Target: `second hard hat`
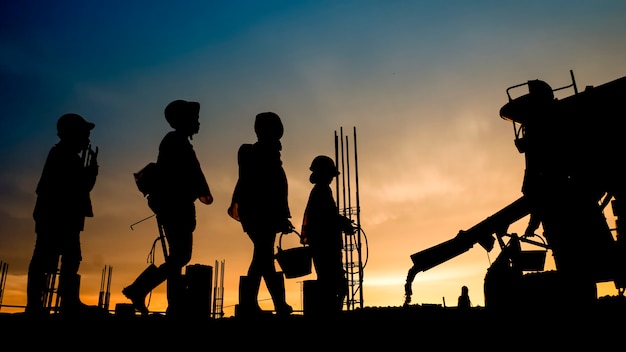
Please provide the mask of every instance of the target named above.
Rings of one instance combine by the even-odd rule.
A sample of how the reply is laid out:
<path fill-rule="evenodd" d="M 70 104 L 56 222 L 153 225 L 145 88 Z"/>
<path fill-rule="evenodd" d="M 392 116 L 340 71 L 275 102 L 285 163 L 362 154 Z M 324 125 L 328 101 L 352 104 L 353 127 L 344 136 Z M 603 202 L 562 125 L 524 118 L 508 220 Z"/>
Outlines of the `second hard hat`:
<path fill-rule="evenodd" d="M 336 176 L 340 174 L 335 165 L 334 161 L 329 157 L 325 155 L 319 155 L 314 158 L 309 169 L 315 173 L 326 174 Z"/>

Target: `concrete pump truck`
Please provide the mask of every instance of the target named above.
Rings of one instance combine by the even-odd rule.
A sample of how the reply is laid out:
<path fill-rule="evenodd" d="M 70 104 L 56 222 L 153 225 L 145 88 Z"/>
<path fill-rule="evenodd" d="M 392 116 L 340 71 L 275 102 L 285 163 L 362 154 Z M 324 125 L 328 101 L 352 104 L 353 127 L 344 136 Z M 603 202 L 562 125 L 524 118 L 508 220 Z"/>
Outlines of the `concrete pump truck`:
<path fill-rule="evenodd" d="M 571 70 L 571 84 L 554 89 L 544 81 L 532 80 L 507 88 L 506 92 L 509 100 L 500 110 L 500 118 L 513 123 L 516 147 L 525 157 L 525 170 L 521 197 L 469 229 L 459 231 L 454 238 L 411 255 L 413 265 L 408 272 L 405 288 L 405 306 L 410 305 L 412 292 L 411 285 L 417 273 L 425 271 L 464 253 L 477 244 L 489 252 L 498 244 L 500 252 L 487 271 L 484 282 L 485 308 L 494 310 L 518 308 L 524 309 L 534 307 L 547 307 L 593 305 L 597 300 L 597 283 L 613 282 L 621 297 L 626 287 L 626 239 L 620 232 L 626 212 L 626 76 L 595 87 L 589 85 L 580 93 Z M 508 233 L 509 226 L 527 216 L 530 220 L 524 234 Z M 545 256 L 548 251 L 552 253 L 556 270 L 544 270 Z M 574 94 L 561 99 L 555 98 L 555 92 L 571 88 Z M 609 226 L 605 211 L 610 204 L 616 227 Z M 511 97 L 511 91 L 525 88 L 528 92 L 516 98 Z M 540 224 L 543 230 L 543 235 L 534 234 Z M 522 242 L 526 248 L 536 246 L 536 250 L 522 250 Z"/>

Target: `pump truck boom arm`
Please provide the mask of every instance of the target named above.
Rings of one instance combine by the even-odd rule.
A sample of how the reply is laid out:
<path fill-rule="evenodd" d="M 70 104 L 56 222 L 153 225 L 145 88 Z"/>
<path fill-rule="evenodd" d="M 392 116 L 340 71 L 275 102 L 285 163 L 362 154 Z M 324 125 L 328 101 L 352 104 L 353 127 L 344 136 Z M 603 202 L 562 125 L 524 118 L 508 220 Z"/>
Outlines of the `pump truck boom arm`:
<path fill-rule="evenodd" d="M 524 217 L 530 213 L 530 208 L 526 198 L 523 196 L 499 211 L 467 230 L 461 230 L 454 238 L 434 246 L 411 255 L 413 266 L 409 271 L 405 288 L 405 305 L 409 303 L 412 292 L 411 285 L 414 278 L 417 273 L 428 270 L 466 252 L 478 243 L 488 252 L 492 251 L 495 239 L 494 234 L 500 239 L 506 232 L 509 226 Z"/>

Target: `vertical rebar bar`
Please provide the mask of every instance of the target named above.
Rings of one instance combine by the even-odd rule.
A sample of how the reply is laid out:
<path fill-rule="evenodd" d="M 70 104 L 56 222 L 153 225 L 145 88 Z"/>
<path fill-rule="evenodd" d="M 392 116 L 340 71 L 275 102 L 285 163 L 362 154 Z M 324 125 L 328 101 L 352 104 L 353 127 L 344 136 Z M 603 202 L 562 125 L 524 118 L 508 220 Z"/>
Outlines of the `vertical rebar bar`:
<path fill-rule="evenodd" d="M 0 310 L 2 307 L 3 295 L 4 293 L 8 271 L 8 263 L 1 261 L 0 262 L 0 269 L 1 267 L 0 276 Z"/>
<path fill-rule="evenodd" d="M 363 291 L 362 286 L 363 280 L 362 276 L 364 267 L 362 261 L 361 243 L 360 212 L 360 206 L 358 178 L 358 163 L 356 137 L 356 126 L 353 130 L 354 139 L 353 143 L 354 147 L 354 171 L 351 170 L 351 154 L 348 134 L 344 136 L 343 128 L 340 128 L 340 135 L 335 130 L 335 160 L 342 179 L 336 179 L 337 208 L 339 212 L 354 222 L 353 216 L 356 216 L 357 229 L 354 234 L 348 234 L 344 232 L 344 251 L 343 255 L 344 261 L 344 266 L 348 281 L 349 295 L 346 300 L 346 305 L 348 310 L 354 309 L 356 301 L 363 307 Z M 356 193 L 355 197 L 356 205 L 353 209 L 352 201 L 353 199 L 352 180 L 354 174 Z M 357 293 L 358 293 L 360 298 L 356 299 Z M 355 258 L 355 249 L 357 257 Z"/>
<path fill-rule="evenodd" d="M 219 263 L 216 259 L 215 262 L 215 270 L 216 274 L 214 278 L 213 298 L 213 302 L 212 306 L 211 315 L 212 318 L 216 318 L 217 312 L 218 289 L 218 275 Z"/>
<path fill-rule="evenodd" d="M 360 298 L 359 302 L 362 309 L 364 300 L 363 291 L 363 277 L 362 246 L 361 240 L 360 201 L 359 185 L 358 170 L 357 135 L 356 131 L 356 127 L 353 127 L 354 158 L 354 163 L 355 187 L 356 215 L 357 233 L 356 231 L 357 239 L 358 262 L 359 268 L 359 290 Z"/>
<path fill-rule="evenodd" d="M 335 157 L 335 164 L 338 170 L 339 170 L 339 145 L 337 131 L 335 131 L 334 136 Z M 338 209 L 340 209 L 339 187 L 339 183 L 337 179 L 335 183 L 336 189 L 335 194 L 337 195 L 336 198 L 336 204 Z"/>
<path fill-rule="evenodd" d="M 349 302 L 349 309 L 353 310 L 355 307 L 355 299 L 354 301 L 355 294 L 354 289 L 355 277 L 354 266 L 355 268 L 354 250 L 355 246 L 354 241 L 354 236 L 344 232 L 345 243 L 347 243 L 346 258 L 347 256 L 347 265 L 349 265 L 349 269 L 347 272 L 349 276 L 349 280 L 351 289 L 351 298 Z M 345 178 L 344 187 L 347 191 L 347 195 L 344 200 L 344 215 L 351 219 L 352 215 L 351 198 L 352 200 L 351 184 L 350 161 L 350 152 L 348 135 L 344 135 L 345 143 Z"/>
<path fill-rule="evenodd" d="M 224 287 L 224 282 L 225 264 L 225 260 L 222 260 L 221 268 L 220 283 L 220 297 L 219 310 L 218 310 L 220 317 L 222 317 L 224 313 L 223 312 L 223 307 Z"/>
<path fill-rule="evenodd" d="M 112 273 L 112 267 L 108 265 L 108 270 L 107 285 L 105 294 L 104 309 L 108 311 L 109 310 L 110 300 L 111 290 L 110 292 L 111 287 Z"/>
<path fill-rule="evenodd" d="M 102 270 L 101 275 L 100 289 L 98 299 L 98 307 L 100 308 L 104 308 L 104 293 L 105 283 L 106 275 L 105 277 L 106 271 L 106 264 Z"/>

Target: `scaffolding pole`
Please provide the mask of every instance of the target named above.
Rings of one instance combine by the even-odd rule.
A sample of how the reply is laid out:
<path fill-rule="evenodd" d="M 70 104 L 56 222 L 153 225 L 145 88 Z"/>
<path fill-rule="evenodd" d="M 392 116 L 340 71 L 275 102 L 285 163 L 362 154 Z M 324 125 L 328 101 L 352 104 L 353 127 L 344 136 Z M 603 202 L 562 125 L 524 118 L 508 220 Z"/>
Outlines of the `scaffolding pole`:
<path fill-rule="evenodd" d="M 212 314 L 212 318 L 220 318 L 224 316 L 223 307 L 224 283 L 224 274 L 225 260 L 221 260 L 221 264 L 216 259 L 215 263 L 216 273 L 214 280 L 214 286 Z"/>
<path fill-rule="evenodd" d="M 347 276 L 348 284 L 348 295 L 346 299 L 346 304 L 347 310 L 354 310 L 357 303 L 362 309 L 363 305 L 363 274 L 362 251 L 360 217 L 360 206 L 358 184 L 358 160 L 356 150 L 356 127 L 353 128 L 353 156 L 350 152 L 350 145 L 348 136 L 344 134 L 343 128 L 341 126 L 339 136 L 335 130 L 335 162 L 339 166 L 341 178 L 336 181 L 337 207 L 340 213 L 356 223 L 356 230 L 354 234 L 350 234 L 344 233 L 344 242 L 343 254 L 344 268 Z M 352 172 L 350 160 L 354 159 L 354 172 Z M 353 177 L 355 184 L 355 194 L 353 195 L 352 185 Z M 354 198 L 356 206 L 351 205 Z"/>
<path fill-rule="evenodd" d="M 2 304 L 4 292 L 5 290 L 6 280 L 8 273 L 8 263 L 1 261 L 0 262 L 0 309 L 2 308 Z"/>
<path fill-rule="evenodd" d="M 100 287 L 99 298 L 98 303 L 98 307 L 109 311 L 110 299 L 110 292 L 112 273 L 112 266 L 105 265 L 102 271 Z"/>

